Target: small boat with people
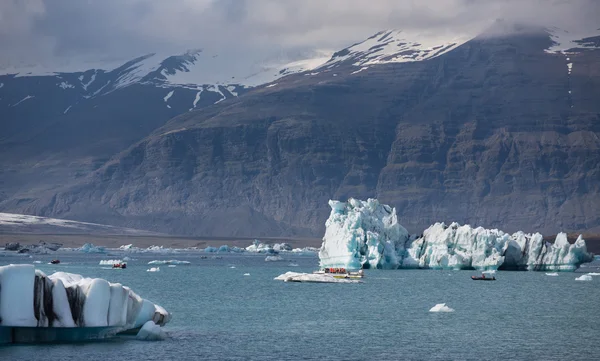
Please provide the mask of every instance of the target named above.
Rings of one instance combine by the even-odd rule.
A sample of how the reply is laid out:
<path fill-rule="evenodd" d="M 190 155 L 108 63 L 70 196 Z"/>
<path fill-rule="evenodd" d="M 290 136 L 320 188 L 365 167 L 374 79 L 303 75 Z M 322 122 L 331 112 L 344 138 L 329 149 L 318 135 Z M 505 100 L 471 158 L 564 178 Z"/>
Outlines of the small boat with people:
<path fill-rule="evenodd" d="M 471 276 L 472 281 L 473 280 L 490 281 L 495 281 L 496 279 L 494 275 L 488 276 L 487 277 L 485 273 L 482 273 L 481 276 Z"/>
<path fill-rule="evenodd" d="M 364 272 L 362 269 L 358 271 L 350 271 L 344 268 L 334 268 L 328 267 L 330 268 L 324 268 L 320 270 L 312 272 L 315 274 L 326 274 L 338 279 L 357 279 L 364 278 Z"/>
<path fill-rule="evenodd" d="M 114 263 L 112 268 L 125 269 L 126 269 L 127 265 L 124 261 L 123 263 Z"/>
<path fill-rule="evenodd" d="M 50 264 L 60 264 L 60 260 L 56 259 L 54 259 L 50 261 Z"/>

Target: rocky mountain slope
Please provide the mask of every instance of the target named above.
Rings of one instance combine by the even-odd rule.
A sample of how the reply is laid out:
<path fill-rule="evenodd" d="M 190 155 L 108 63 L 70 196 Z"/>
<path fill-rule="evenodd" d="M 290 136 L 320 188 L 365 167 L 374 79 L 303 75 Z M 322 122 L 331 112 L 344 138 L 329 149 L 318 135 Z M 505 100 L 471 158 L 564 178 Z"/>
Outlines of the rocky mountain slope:
<path fill-rule="evenodd" d="M 600 230 L 600 56 L 597 37 L 571 39 L 553 29 L 512 28 L 507 33 L 505 24 L 497 24 L 491 31 L 467 41 L 422 44 L 415 40 L 401 42 L 397 32 L 378 33 L 367 46 L 356 45 L 336 53 L 330 61 L 305 73 L 293 74 L 248 91 L 243 96 L 179 115 L 123 150 L 89 174 L 45 192 L 6 195 L 0 206 L 11 211 L 104 223 L 172 233 L 206 235 L 321 235 L 328 212 L 327 199 L 376 197 L 397 207 L 399 220 L 412 232 L 417 232 L 438 221 L 454 221 L 504 229 L 546 232 Z M 395 53 L 389 53 L 389 46 L 400 49 Z"/>

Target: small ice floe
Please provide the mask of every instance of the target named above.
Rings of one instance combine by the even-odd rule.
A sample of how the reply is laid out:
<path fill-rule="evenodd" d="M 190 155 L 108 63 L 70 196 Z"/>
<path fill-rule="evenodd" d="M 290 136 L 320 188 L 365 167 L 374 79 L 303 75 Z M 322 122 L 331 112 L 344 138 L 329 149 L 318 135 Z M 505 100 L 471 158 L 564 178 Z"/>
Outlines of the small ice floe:
<path fill-rule="evenodd" d="M 150 265 L 166 265 L 164 264 L 170 265 L 168 264 L 175 265 L 188 265 L 192 264 L 188 261 L 172 260 L 154 260 L 147 263 Z"/>
<path fill-rule="evenodd" d="M 552 272 L 550 273 L 546 273 L 547 276 L 558 276 L 558 273 L 556 272 Z"/>
<path fill-rule="evenodd" d="M 157 325 L 152 321 L 147 321 L 141 328 L 139 332 L 137 333 L 136 338 L 139 340 L 152 341 L 163 340 L 166 338 L 166 334 L 159 325 Z"/>
<path fill-rule="evenodd" d="M 291 263 L 287 266 L 292 267 L 298 267 L 299 265 L 295 263 Z"/>
<path fill-rule="evenodd" d="M 236 267 L 232 265 L 233 266 L 228 267 L 231 269 L 235 269 Z"/>
<path fill-rule="evenodd" d="M 244 276 L 250 276 L 250 273 L 245 273 Z"/>
<path fill-rule="evenodd" d="M 439 303 L 441 304 L 437 304 L 428 311 L 430 312 L 454 312 L 455 310 L 449 307 L 444 303 Z"/>
<path fill-rule="evenodd" d="M 586 274 L 576 278 L 575 280 L 578 281 L 592 281 L 592 276 L 588 275 L 590 274 Z"/>
<path fill-rule="evenodd" d="M 279 275 L 273 279 L 288 282 L 294 282 L 317 283 L 363 283 L 363 281 L 359 279 L 345 278 L 337 278 L 331 274 L 315 273 L 305 273 L 291 272 L 292 271 Z"/>
<path fill-rule="evenodd" d="M 100 260 L 99 265 L 107 265 L 112 266 L 116 264 L 120 264 L 123 263 L 124 260 L 119 260 L 116 259 L 112 260 Z"/>
<path fill-rule="evenodd" d="M 270 262 L 280 261 L 284 261 L 284 260 L 281 256 L 277 255 L 275 256 L 267 256 L 265 259 L 266 262 L 272 261 Z"/>
<path fill-rule="evenodd" d="M 149 269 L 148 268 L 147 272 L 159 272 L 160 270 L 160 268 L 158 267 L 153 267 Z"/>
<path fill-rule="evenodd" d="M 592 276 L 600 276 L 600 273 L 596 273 L 592 272 L 591 273 L 587 273 L 587 275 Z"/>
<path fill-rule="evenodd" d="M 37 260 L 32 262 L 35 264 L 38 264 L 43 263 L 41 261 Z"/>
<path fill-rule="evenodd" d="M 177 266 L 175 265 L 168 265 L 169 268 L 173 268 Z"/>

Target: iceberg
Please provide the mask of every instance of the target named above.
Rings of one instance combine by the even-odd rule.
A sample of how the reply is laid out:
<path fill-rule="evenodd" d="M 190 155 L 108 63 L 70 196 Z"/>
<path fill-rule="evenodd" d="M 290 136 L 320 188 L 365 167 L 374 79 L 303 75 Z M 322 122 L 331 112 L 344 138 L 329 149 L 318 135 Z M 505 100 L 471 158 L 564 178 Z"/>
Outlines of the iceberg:
<path fill-rule="evenodd" d="M 94 245 L 90 243 L 86 243 L 78 250 L 85 253 L 106 253 L 106 249 L 104 247 L 100 246 L 94 246 Z"/>
<path fill-rule="evenodd" d="M 154 260 L 147 263 L 150 265 L 188 265 L 192 264 L 188 261 L 173 260 L 175 259 L 171 260 Z"/>
<path fill-rule="evenodd" d="M 111 260 L 100 260 L 99 265 L 105 265 L 112 266 L 116 264 L 120 264 L 124 263 L 124 260 L 120 260 L 115 259 Z"/>
<path fill-rule="evenodd" d="M 164 308 L 140 297 L 128 287 L 99 278 L 86 278 L 77 274 L 57 272 L 49 276 L 29 265 L 10 265 L 0 267 L 0 327 L 16 330 L 25 327 L 41 328 L 40 333 L 45 332 L 49 329 L 78 328 L 85 328 L 81 334 L 96 332 L 108 337 L 120 332 L 138 328 L 151 320 L 157 325 L 162 326 L 170 321 L 171 316 Z M 1 338 L 0 342 L 16 342 L 14 335 L 7 339 Z M 37 341 L 28 330 L 27 341 Z M 94 335 L 88 337 L 98 337 L 98 334 Z M 60 340 L 53 336 L 53 340 Z"/>
<path fill-rule="evenodd" d="M 160 271 L 160 267 L 152 267 L 149 269 L 147 269 L 147 272 L 158 272 Z"/>
<path fill-rule="evenodd" d="M 440 303 L 442 304 L 437 304 L 428 311 L 430 312 L 454 312 L 455 310 L 449 307 L 444 303 Z"/>
<path fill-rule="evenodd" d="M 318 283 L 363 283 L 363 281 L 356 279 L 334 278 L 332 275 L 328 274 L 302 273 L 294 272 L 289 271 L 274 278 L 274 280 L 280 280 L 286 282 L 295 282 Z"/>
<path fill-rule="evenodd" d="M 385 269 L 412 268 L 438 269 L 515 270 L 548 271 L 573 271 L 582 264 L 593 260 L 593 255 L 587 252 L 585 241 L 580 235 L 573 244 L 569 244 L 566 233 L 559 233 L 553 243 L 546 242 L 540 233 L 528 234 L 517 232 L 511 235 L 496 229 L 474 228 L 468 225 L 437 223 L 427 228 L 420 237 L 411 236 L 398 222 L 395 208 L 380 204 L 375 198 L 364 201 L 351 198 L 346 202 L 329 200 L 331 212 L 326 224 L 326 229 L 319 255 L 321 268 L 342 267 L 348 269 L 372 268 Z"/>
<path fill-rule="evenodd" d="M 575 280 L 578 281 L 592 281 L 593 277 L 587 274 L 583 275 L 580 275 L 582 276 L 576 278 Z"/>
<path fill-rule="evenodd" d="M 267 256 L 265 259 L 266 262 L 273 262 L 280 261 L 284 261 L 284 260 L 281 256 L 277 255 L 275 256 Z"/>

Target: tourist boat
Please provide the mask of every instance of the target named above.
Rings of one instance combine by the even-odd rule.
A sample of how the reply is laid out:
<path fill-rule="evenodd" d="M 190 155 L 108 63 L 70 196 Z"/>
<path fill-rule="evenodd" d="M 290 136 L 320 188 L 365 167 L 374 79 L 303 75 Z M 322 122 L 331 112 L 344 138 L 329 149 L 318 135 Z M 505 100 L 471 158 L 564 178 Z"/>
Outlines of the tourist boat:
<path fill-rule="evenodd" d="M 364 277 L 364 271 L 360 270 L 356 272 L 349 271 L 344 268 L 325 268 L 312 272 L 315 274 L 327 274 L 331 275 L 335 278 L 342 279 L 358 279 Z"/>
<path fill-rule="evenodd" d="M 50 263 L 53 264 L 59 264 L 60 262 L 60 260 L 56 259 L 53 260 L 52 259 Z"/>
<path fill-rule="evenodd" d="M 113 268 L 127 269 L 125 268 L 127 267 L 126 263 L 115 263 L 114 265 L 113 263 Z"/>
<path fill-rule="evenodd" d="M 474 280 L 491 281 L 496 281 L 495 276 L 487 277 L 483 274 L 480 276 L 471 276 L 471 279 Z"/>

